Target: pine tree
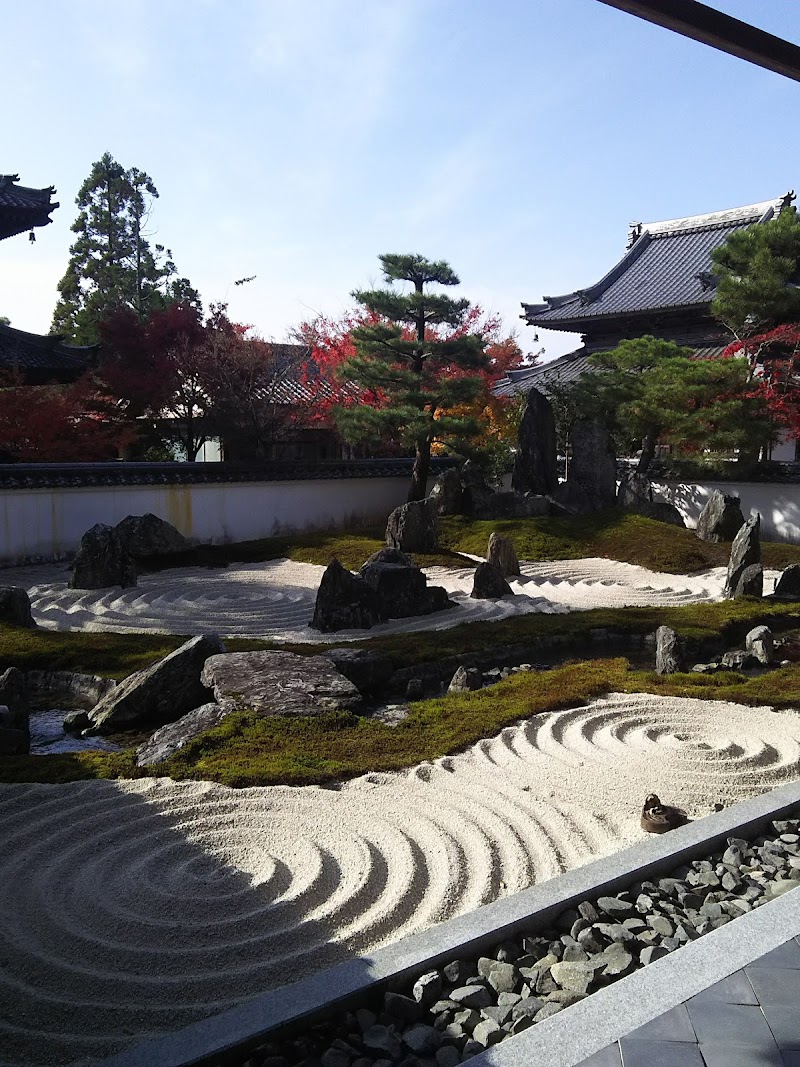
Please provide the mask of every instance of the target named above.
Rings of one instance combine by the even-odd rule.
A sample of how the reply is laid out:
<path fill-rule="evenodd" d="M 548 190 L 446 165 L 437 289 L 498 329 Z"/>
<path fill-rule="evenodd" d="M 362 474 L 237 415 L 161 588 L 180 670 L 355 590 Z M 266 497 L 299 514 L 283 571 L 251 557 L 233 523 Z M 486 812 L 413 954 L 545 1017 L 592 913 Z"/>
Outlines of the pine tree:
<path fill-rule="evenodd" d="M 151 178 L 137 168 L 124 169 L 107 151 L 93 167 L 75 199 L 80 211 L 71 229 L 77 236 L 71 247 L 69 265 L 58 287 L 61 297 L 54 312 L 51 330 L 76 344 L 90 344 L 99 340 L 99 324 L 111 312 L 127 306 L 143 321 L 154 310 L 182 300 L 199 306 L 199 297 L 186 278 L 179 278 L 170 251 L 159 244 L 151 245 L 148 239 L 147 222 L 158 192 Z"/>
<path fill-rule="evenodd" d="M 725 243 L 711 253 L 718 281 L 716 295 L 712 303 L 712 312 L 740 339 L 763 332 L 781 324 L 800 320 L 800 221 L 795 208 L 787 204 L 774 219 L 732 232 Z"/>
<path fill-rule="evenodd" d="M 432 262 L 419 255 L 386 254 L 379 257 L 389 288 L 356 291 L 351 295 L 370 313 L 371 321 L 352 331 L 357 353 L 340 367 L 340 377 L 379 398 L 379 403 L 336 408 L 336 421 L 341 434 L 350 442 L 393 439 L 416 452 L 408 500 L 419 500 L 425 497 L 433 441 L 460 439 L 477 433 L 480 427 L 474 418 L 452 414 L 445 410 L 473 401 L 483 388 L 480 376 L 468 373 L 487 367 L 483 337 L 465 332 L 464 322 L 470 308 L 469 301 L 426 290 L 427 285 L 458 286 L 459 278 L 445 261 Z M 411 283 L 411 291 L 399 292 L 391 287 L 395 281 Z"/>

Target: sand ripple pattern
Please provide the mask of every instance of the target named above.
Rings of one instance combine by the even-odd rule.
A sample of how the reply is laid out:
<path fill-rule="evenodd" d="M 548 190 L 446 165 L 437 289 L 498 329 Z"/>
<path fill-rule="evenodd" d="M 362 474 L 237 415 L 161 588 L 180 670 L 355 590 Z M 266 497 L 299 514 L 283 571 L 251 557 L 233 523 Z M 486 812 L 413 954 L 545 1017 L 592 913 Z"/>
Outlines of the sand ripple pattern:
<path fill-rule="evenodd" d="M 109 1054 L 140 1036 L 171 1030 L 274 987 L 575 867 L 639 838 L 638 813 L 644 796 L 653 790 L 701 815 L 713 805 L 763 791 L 800 774 L 800 717 L 728 704 L 649 696 L 612 695 L 583 707 L 545 714 L 511 727 L 460 754 L 417 766 L 401 774 L 368 774 L 337 789 L 274 787 L 232 790 L 213 784 L 162 779 L 0 787 L 0 834 L 4 856 L 0 871 L 0 1065 L 70 1063 Z"/>
<path fill-rule="evenodd" d="M 129 632 L 143 631 L 184 634 L 215 632 L 230 636 L 256 636 L 295 641 L 345 640 L 349 637 L 363 637 L 364 631 L 344 631 L 324 637 L 308 628 L 323 567 L 284 560 L 275 560 L 257 564 L 233 565 L 225 569 L 184 568 L 141 576 L 137 588 L 88 591 L 67 589 L 69 574 L 64 565 L 11 569 L 3 580 L 28 588 L 36 621 L 46 629 Z M 510 584 L 515 595 L 495 601 L 470 599 L 474 567 L 459 569 L 430 568 L 427 572 L 431 583 L 445 586 L 457 607 L 434 615 L 389 622 L 370 630 L 370 636 L 448 628 L 465 622 L 499 620 L 526 613 L 557 613 L 601 607 L 676 605 L 720 599 L 725 572 L 720 568 L 698 576 L 658 574 L 630 564 L 598 559 L 524 564 L 522 576 Z"/>

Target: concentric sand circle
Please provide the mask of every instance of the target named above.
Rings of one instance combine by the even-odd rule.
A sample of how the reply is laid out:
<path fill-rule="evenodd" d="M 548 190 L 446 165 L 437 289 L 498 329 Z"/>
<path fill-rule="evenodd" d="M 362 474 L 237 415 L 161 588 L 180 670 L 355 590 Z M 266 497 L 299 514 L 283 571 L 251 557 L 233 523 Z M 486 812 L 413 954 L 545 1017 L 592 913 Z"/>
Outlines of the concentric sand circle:
<path fill-rule="evenodd" d="M 234 565 L 224 569 L 184 568 L 142 575 L 136 588 L 91 591 L 68 589 L 69 573 L 64 564 L 9 570 L 6 581 L 29 589 L 35 620 L 46 629 L 130 632 L 144 631 L 183 634 L 215 632 L 231 636 L 258 636 L 295 641 L 339 640 L 363 635 L 363 631 L 345 631 L 323 636 L 309 628 L 323 567 L 277 559 L 258 564 Z M 633 565 L 606 560 L 590 559 L 552 563 L 524 563 L 522 576 L 510 582 L 514 595 L 497 600 L 471 600 L 474 567 L 454 569 L 430 568 L 427 572 L 431 584 L 444 585 L 456 605 L 453 609 L 427 616 L 392 621 L 372 629 L 370 635 L 448 628 L 465 622 L 502 619 L 532 612 L 556 613 L 594 608 L 633 605 L 675 605 L 720 599 L 725 573 L 721 567 L 696 577 L 655 573 Z"/>
<path fill-rule="evenodd" d="M 714 805 L 763 791 L 800 774 L 800 717 L 736 705 L 650 696 L 614 695 L 586 706 L 537 716 L 465 751 L 397 774 L 369 774 L 333 789 L 274 787 L 233 790 L 207 783 L 159 780 L 0 787 L 0 1064 L 66 1063 L 101 1057 L 145 1035 L 171 1030 L 275 987 L 611 852 L 642 836 L 637 818 L 645 795 L 654 792 L 700 816 Z"/>

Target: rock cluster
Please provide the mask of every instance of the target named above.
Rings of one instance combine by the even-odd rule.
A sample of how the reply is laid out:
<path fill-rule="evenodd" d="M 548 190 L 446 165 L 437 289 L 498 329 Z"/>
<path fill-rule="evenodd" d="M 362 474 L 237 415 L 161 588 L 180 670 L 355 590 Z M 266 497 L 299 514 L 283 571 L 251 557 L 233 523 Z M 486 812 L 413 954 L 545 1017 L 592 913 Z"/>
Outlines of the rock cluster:
<path fill-rule="evenodd" d="M 501 943 L 480 957 L 454 959 L 379 997 L 368 996 L 362 1005 L 304 1028 L 302 1036 L 275 1036 L 246 1058 L 253 1067 L 289 1067 L 312 1063 L 327 1067 L 453 1067 L 582 1000 L 590 994 L 659 959 L 787 891 L 800 887 L 800 818 L 773 822 L 768 835 L 749 840 L 731 837 L 724 848 L 675 869 L 670 875 L 633 883 L 626 891 L 585 900 L 559 914 L 551 928 L 527 931 Z"/>
<path fill-rule="evenodd" d="M 453 606 L 443 586 L 428 586 L 425 574 L 408 555 L 396 548 L 385 548 L 371 555 L 355 576 L 334 559 L 322 575 L 310 627 L 326 633 L 347 629 L 369 628 L 390 618 L 402 618 L 427 615 Z"/>

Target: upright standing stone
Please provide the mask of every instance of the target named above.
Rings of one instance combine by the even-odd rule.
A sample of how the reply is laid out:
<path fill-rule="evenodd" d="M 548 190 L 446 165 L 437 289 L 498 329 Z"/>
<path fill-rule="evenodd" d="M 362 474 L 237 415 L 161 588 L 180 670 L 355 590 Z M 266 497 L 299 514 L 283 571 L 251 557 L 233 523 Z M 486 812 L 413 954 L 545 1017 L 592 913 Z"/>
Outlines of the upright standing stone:
<path fill-rule="evenodd" d="M 662 625 L 656 630 L 656 674 L 668 674 L 678 672 L 682 669 L 682 662 L 678 635 L 673 629 Z"/>
<path fill-rule="evenodd" d="M 735 537 L 731 549 L 724 594 L 728 598 L 733 597 L 745 569 L 761 562 L 760 535 L 760 515 L 757 514 L 745 522 Z"/>
<path fill-rule="evenodd" d="M 460 471 L 455 468 L 449 468 L 438 477 L 428 498 L 434 502 L 438 515 L 456 515 L 461 513 L 463 492 Z"/>
<path fill-rule="evenodd" d="M 733 541 L 739 531 L 745 522 L 742 512 L 740 500 L 737 496 L 724 494 L 719 490 L 714 490 L 700 513 L 695 532 L 699 539 L 714 543 Z"/>
<path fill-rule="evenodd" d="M 70 588 L 79 589 L 98 589 L 119 586 L 124 588 L 136 586 L 137 573 L 135 562 L 126 550 L 120 537 L 115 528 L 102 524 L 96 524 L 83 535 L 73 566 L 73 574 L 69 584 Z"/>
<path fill-rule="evenodd" d="M 429 498 L 419 501 L 415 501 L 404 504 L 392 511 L 388 520 L 386 532 L 386 542 L 388 546 L 406 552 L 417 552 L 428 553 L 437 551 L 439 528 L 436 504 Z"/>
<path fill-rule="evenodd" d="M 751 630 L 746 636 L 745 642 L 747 651 L 754 655 L 762 665 L 769 665 L 773 662 L 774 654 L 774 645 L 772 631 L 765 625 L 760 625 Z"/>
<path fill-rule="evenodd" d="M 574 424 L 571 435 L 572 455 L 568 481 L 577 483 L 582 487 L 595 510 L 611 507 L 616 503 L 616 459 L 608 430 L 599 419 L 579 419 Z"/>
<path fill-rule="evenodd" d="M 512 542 L 494 532 L 489 537 L 487 556 L 487 562 L 494 565 L 504 577 L 516 575 L 520 575 L 520 569 L 518 559 Z"/>
<path fill-rule="evenodd" d="M 617 496 L 617 503 L 622 507 L 636 509 L 643 504 L 649 504 L 652 500 L 652 485 L 649 477 L 634 470 L 622 471 Z"/>
<path fill-rule="evenodd" d="M 470 595 L 474 599 L 499 599 L 507 595 L 512 595 L 513 591 L 497 567 L 485 561 L 477 566 L 474 576 L 473 588 Z"/>
<path fill-rule="evenodd" d="M 518 434 L 518 447 L 512 475 L 512 487 L 516 492 L 546 495 L 552 492 L 558 484 L 556 435 L 554 415 L 549 400 L 540 392 L 533 387 L 527 395 Z"/>

